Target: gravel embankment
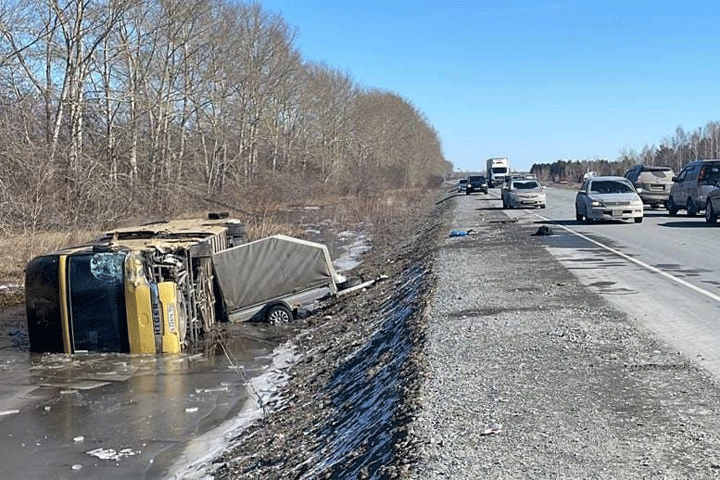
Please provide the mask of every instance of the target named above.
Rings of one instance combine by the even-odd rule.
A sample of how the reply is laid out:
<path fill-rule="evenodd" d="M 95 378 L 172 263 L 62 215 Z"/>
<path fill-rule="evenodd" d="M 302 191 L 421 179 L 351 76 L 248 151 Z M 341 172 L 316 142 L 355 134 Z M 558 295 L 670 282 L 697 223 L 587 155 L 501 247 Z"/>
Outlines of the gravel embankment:
<path fill-rule="evenodd" d="M 416 353 L 423 380 L 418 396 L 410 402 L 417 407 L 406 452 L 414 462 L 407 479 L 537 478 L 682 479 L 720 478 L 720 390 L 708 375 L 679 353 L 660 343 L 600 297 L 588 291 L 542 247 L 542 237 L 531 236 L 540 225 L 505 223 L 506 217 L 486 195 L 454 198 L 450 228 L 477 230 L 477 235 L 442 239 L 435 263 L 437 285 L 424 316 L 424 348 Z"/>
<path fill-rule="evenodd" d="M 416 395 L 420 379 L 415 358 L 422 336 L 422 315 L 434 281 L 432 266 L 440 236 L 445 234 L 447 217 L 442 213 L 451 206 L 446 202 L 437 207 L 431 197 L 407 206 L 404 217 L 390 219 L 373 232 L 372 247 L 354 275 L 362 274 L 367 280 L 381 274 L 390 277 L 365 292 L 340 300 L 327 310 L 313 316 L 300 326 L 290 342 L 300 359 L 289 371 L 289 381 L 279 394 L 279 401 L 267 407 L 268 413 L 234 441 L 236 445 L 210 466 L 217 479 L 251 478 L 255 479 L 376 478 L 396 477 L 408 468 L 408 456 L 396 452 L 407 440 L 406 427 L 412 417 L 414 405 L 410 400 Z"/>

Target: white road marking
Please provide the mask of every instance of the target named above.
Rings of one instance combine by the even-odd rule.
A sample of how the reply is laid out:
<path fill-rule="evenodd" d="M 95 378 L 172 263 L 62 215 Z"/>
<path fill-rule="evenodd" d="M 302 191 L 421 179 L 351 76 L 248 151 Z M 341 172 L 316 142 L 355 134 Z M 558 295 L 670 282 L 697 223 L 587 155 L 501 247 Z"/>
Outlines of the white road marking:
<path fill-rule="evenodd" d="M 604 244 L 586 236 L 572 229 L 560 224 L 555 223 L 551 220 L 539 214 L 533 212 L 533 214 L 541 219 L 554 225 L 593 244 L 598 246 L 637 265 L 652 272 L 657 273 L 671 280 L 713 300 L 720 303 L 720 296 L 714 294 L 691 283 L 686 281 L 660 269 L 645 263 Z"/>

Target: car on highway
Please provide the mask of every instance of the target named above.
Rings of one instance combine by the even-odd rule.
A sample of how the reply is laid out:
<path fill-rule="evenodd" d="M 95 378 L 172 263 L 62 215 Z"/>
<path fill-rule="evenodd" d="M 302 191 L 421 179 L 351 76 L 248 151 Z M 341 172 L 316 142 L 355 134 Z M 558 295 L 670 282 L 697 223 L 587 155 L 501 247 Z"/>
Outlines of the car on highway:
<path fill-rule="evenodd" d="M 542 208 L 546 208 L 546 194 L 543 186 L 541 186 L 535 178 L 511 178 L 504 186 L 501 192 L 503 208 L 514 208 L 518 207 L 523 208 L 537 207 Z"/>
<path fill-rule="evenodd" d="M 507 175 L 500 186 L 501 199 L 504 191 L 507 190 L 509 185 L 512 180 L 525 178 L 530 179 L 537 179 L 536 175 L 532 173 L 526 172 L 512 172 Z"/>
<path fill-rule="evenodd" d="M 644 203 L 654 208 L 661 206 L 666 206 L 673 183 L 672 179 L 675 175 L 673 169 L 667 166 L 649 166 L 640 164 L 633 167 L 626 172 L 625 177 L 632 182 Z"/>
<path fill-rule="evenodd" d="M 577 221 L 584 221 L 588 223 L 598 220 L 633 220 L 636 224 L 643 221 L 643 202 L 632 183 L 626 178 L 619 176 L 595 176 L 585 179 L 576 195 L 575 208 Z"/>
<path fill-rule="evenodd" d="M 479 175 L 472 175 L 468 177 L 467 182 L 465 193 L 468 195 L 476 191 L 479 191 L 488 194 L 488 184 L 485 176 Z"/>
<path fill-rule="evenodd" d="M 526 172 L 512 172 L 506 176 L 502 185 L 501 188 L 506 188 L 510 181 L 514 179 L 519 179 L 523 178 L 528 179 L 537 179 L 537 177 L 534 173 Z"/>
<path fill-rule="evenodd" d="M 468 179 L 464 178 L 466 179 L 460 179 L 457 184 L 457 192 L 465 192 L 468 181 Z"/>
<path fill-rule="evenodd" d="M 698 160 L 688 163 L 677 176 L 672 178 L 673 182 L 667 204 L 668 212 L 672 217 L 680 210 L 684 208 L 689 216 L 694 216 L 705 210 L 708 194 L 717 188 L 717 183 L 720 179 L 720 159 L 712 160 Z"/>
<path fill-rule="evenodd" d="M 709 193 L 707 197 L 706 203 L 705 214 L 706 222 L 713 224 L 717 223 L 718 217 L 720 214 L 720 180 L 716 184 L 717 188 Z"/>

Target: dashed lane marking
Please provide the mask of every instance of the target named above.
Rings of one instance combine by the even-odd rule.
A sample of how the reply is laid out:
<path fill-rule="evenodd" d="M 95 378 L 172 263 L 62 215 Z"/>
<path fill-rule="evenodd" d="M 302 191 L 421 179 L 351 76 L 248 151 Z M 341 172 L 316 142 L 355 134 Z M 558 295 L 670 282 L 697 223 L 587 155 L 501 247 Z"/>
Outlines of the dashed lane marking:
<path fill-rule="evenodd" d="M 561 224 L 556 223 L 549 219 L 539 214 L 533 212 L 533 214 L 541 219 L 554 225 L 593 244 L 598 246 L 639 266 L 647 270 L 661 275 L 670 280 L 690 289 L 715 301 L 720 303 L 720 296 L 708 291 L 669 273 L 630 256 L 618 250 L 608 246 Z"/>

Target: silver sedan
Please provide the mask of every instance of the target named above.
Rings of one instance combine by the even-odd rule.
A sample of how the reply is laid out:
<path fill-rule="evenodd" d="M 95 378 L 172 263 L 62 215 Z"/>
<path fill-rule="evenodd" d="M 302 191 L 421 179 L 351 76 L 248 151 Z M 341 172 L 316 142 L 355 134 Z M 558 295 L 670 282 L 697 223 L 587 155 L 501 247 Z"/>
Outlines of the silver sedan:
<path fill-rule="evenodd" d="M 643 202 L 631 182 L 623 177 L 615 176 L 594 176 L 586 178 L 577 194 L 575 208 L 577 221 L 584 221 L 588 223 L 597 220 L 627 220 L 632 219 L 636 224 L 643 221 Z"/>

